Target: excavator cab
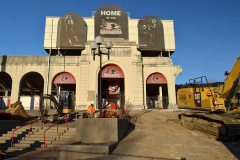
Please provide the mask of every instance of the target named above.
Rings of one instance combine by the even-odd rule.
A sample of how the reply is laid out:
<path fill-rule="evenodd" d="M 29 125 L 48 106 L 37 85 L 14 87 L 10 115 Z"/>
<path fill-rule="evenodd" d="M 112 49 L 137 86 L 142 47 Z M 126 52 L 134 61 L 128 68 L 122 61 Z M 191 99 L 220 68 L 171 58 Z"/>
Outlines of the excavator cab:
<path fill-rule="evenodd" d="M 74 112 L 75 105 L 74 100 L 74 92 L 68 91 L 64 91 L 60 92 L 59 100 L 57 100 L 57 98 L 52 95 L 47 94 L 45 95 L 42 94 L 40 97 L 40 112 L 41 116 L 46 115 L 48 114 L 49 108 L 45 107 L 44 104 L 44 100 L 46 99 L 50 99 L 50 105 L 52 101 L 54 105 L 57 115 L 62 115 Z"/>
<path fill-rule="evenodd" d="M 64 114 L 74 112 L 75 105 L 74 104 L 74 92 L 70 91 L 63 91 L 60 93 L 60 97 L 59 100 L 60 106 L 62 110 L 63 115 Z"/>

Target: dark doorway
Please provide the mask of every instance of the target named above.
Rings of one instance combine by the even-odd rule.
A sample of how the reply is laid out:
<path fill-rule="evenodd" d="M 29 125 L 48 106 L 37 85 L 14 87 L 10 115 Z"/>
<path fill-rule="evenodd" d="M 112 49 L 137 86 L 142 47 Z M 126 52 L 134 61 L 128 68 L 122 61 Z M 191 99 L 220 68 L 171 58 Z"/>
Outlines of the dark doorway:
<path fill-rule="evenodd" d="M 124 78 L 124 74 L 120 67 L 119 67 L 116 65 L 106 65 L 108 66 L 104 66 L 102 70 L 102 90 L 103 106 L 101 107 L 105 108 L 118 109 L 116 108 L 124 107 L 125 103 L 125 89 Z M 98 85 L 98 91 L 97 100 L 100 93 L 100 85 Z M 98 84 L 100 84 L 100 78 L 98 81 Z"/>
<path fill-rule="evenodd" d="M 167 81 L 165 77 L 160 73 L 152 73 L 147 79 L 146 83 L 146 87 L 147 103 L 148 109 L 166 109 L 168 106 L 168 94 Z"/>
<path fill-rule="evenodd" d="M 44 80 L 41 74 L 40 74 L 36 72 L 29 72 L 22 77 L 20 85 L 20 90 L 19 99 L 22 103 L 23 107 L 24 105 L 25 110 L 35 110 L 39 109 L 39 102 L 41 93 L 43 93 L 44 87 Z"/>
<path fill-rule="evenodd" d="M 4 110 L 10 105 L 11 95 L 12 83 L 12 79 L 10 75 L 8 73 L 4 72 L 0 72 L 0 110 Z"/>

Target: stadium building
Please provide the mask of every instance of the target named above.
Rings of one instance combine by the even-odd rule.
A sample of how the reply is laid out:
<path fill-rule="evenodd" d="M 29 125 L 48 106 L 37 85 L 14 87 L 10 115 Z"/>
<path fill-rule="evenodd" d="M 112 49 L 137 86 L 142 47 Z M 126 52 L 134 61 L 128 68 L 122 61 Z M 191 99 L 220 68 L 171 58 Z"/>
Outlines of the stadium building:
<path fill-rule="evenodd" d="M 131 109 L 164 108 L 173 109 L 177 108 L 176 102 L 175 79 L 182 71 L 181 67 L 173 64 L 171 57 L 175 50 L 175 46 L 174 27 L 173 20 L 161 20 L 157 17 L 152 15 L 142 15 L 142 19 L 131 19 L 128 13 L 121 7 L 113 4 L 102 5 L 90 18 L 82 18 L 79 14 L 71 12 L 65 14 L 60 17 L 46 17 L 44 44 L 44 48 L 49 56 L 0 56 L 1 65 L 0 80 L 0 101 L 1 109 L 18 100 L 22 101 L 24 107 L 28 110 L 38 109 L 39 105 L 39 97 L 41 93 L 48 94 L 59 95 L 61 91 L 70 91 L 74 92 L 75 110 L 86 109 L 89 104 L 93 103 L 98 104 L 98 97 L 101 92 L 104 103 L 114 104 L 120 106 L 125 106 Z M 103 37 L 104 41 L 100 47 L 101 53 L 110 53 L 110 56 L 102 54 L 102 84 L 100 88 L 100 56 L 96 55 L 94 60 L 94 53 L 91 46 L 97 36 Z M 109 50 L 105 48 L 105 42 L 110 41 L 113 43 L 113 47 Z M 95 53 L 99 53 L 97 49 Z"/>

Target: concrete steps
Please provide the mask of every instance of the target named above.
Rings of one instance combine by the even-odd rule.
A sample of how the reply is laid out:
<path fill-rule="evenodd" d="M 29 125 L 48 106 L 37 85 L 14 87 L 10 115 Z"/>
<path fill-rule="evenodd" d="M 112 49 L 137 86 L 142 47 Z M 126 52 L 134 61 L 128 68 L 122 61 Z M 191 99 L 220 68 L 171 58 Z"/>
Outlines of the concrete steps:
<path fill-rule="evenodd" d="M 26 149 L 26 147 L 11 147 L 9 148 L 4 152 L 8 154 L 11 152 L 20 151 L 24 151 L 22 150 Z"/>
<path fill-rule="evenodd" d="M 15 131 L 14 131 L 17 127 L 18 128 L 22 126 L 16 126 L 16 128 L 11 130 L 12 131 L 8 131 L 6 134 L 2 134 L 2 136 L 0 138 L 0 145 L 3 150 L 5 150 L 9 148 L 10 147 L 11 147 L 12 138 L 13 130 L 14 132 L 13 139 L 13 143 L 16 143 L 28 134 L 29 128 L 31 126 L 23 127 Z M 35 129 L 36 128 L 32 127 L 30 132 L 34 131 Z"/>
<path fill-rule="evenodd" d="M 4 143 L 9 142 L 9 146 L 4 149 L 7 154 L 12 155 L 16 154 L 17 152 L 22 151 L 34 150 L 37 148 L 44 147 L 44 143 L 43 132 L 49 127 L 42 127 L 34 126 L 34 127 L 28 135 L 28 130 L 24 129 L 14 133 L 14 142 L 13 147 L 9 147 L 12 145 L 11 144 L 12 131 L 11 131 L 5 135 L 4 134 L 4 138 L 0 137 L 0 143 L 2 142 Z M 58 136 L 57 134 L 57 130 L 55 126 L 53 126 L 55 127 L 50 129 L 45 132 L 45 147 L 49 148 L 53 147 L 57 147 L 58 145 L 65 144 L 69 144 L 75 142 L 76 134 L 76 128 L 72 128 L 60 127 L 58 129 Z M 16 138 L 19 137 L 19 134 L 24 136 L 20 137 L 22 138 Z"/>
<path fill-rule="evenodd" d="M 41 142 L 37 143 L 33 142 L 35 143 L 18 143 L 14 144 L 14 147 L 19 148 L 24 147 L 22 148 L 35 147 L 40 147 L 42 143 L 43 145 L 43 142 Z"/>

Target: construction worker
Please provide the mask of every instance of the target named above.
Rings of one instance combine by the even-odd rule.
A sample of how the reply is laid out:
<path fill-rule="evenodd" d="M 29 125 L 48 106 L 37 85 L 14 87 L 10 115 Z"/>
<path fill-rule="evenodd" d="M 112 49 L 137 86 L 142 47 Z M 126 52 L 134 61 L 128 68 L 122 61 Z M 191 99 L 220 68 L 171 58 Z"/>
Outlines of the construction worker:
<path fill-rule="evenodd" d="M 95 118 L 94 115 L 95 112 L 94 105 L 92 104 L 88 106 L 87 112 L 88 118 Z"/>

